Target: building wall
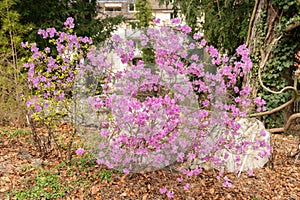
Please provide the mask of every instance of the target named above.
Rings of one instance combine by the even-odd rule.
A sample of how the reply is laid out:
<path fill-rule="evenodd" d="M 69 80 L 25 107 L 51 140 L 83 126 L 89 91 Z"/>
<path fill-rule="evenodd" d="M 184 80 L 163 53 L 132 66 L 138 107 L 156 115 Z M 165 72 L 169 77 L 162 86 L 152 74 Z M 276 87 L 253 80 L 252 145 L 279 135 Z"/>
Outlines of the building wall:
<path fill-rule="evenodd" d="M 123 15 L 128 21 L 132 21 L 136 20 L 135 13 L 136 13 L 135 8 L 135 0 L 98 0 L 97 2 L 99 14 L 101 17 L 106 16 L 112 16 Z M 152 6 L 153 10 L 153 16 L 156 18 L 160 18 L 163 24 L 169 24 L 172 14 L 172 5 L 168 5 L 168 6 L 164 5 L 160 6 L 158 2 L 155 0 L 149 0 Z"/>

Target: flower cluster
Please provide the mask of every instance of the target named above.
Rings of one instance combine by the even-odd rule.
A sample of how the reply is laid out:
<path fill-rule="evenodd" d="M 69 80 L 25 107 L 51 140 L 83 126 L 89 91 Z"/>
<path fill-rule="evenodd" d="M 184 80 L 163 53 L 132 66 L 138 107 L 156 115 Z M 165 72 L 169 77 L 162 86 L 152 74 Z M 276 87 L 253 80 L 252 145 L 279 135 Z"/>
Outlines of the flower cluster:
<path fill-rule="evenodd" d="M 92 40 L 86 37 L 79 37 L 71 33 L 73 31 L 63 32 L 58 31 L 54 28 L 48 28 L 44 30 L 40 29 L 38 32 L 45 40 L 49 40 L 50 47 L 41 50 L 38 48 L 36 43 L 30 44 L 28 42 L 22 43 L 22 46 L 29 49 L 32 54 L 31 58 L 28 63 L 24 63 L 24 67 L 28 69 L 28 79 L 29 87 L 33 92 L 33 96 L 27 100 L 27 105 L 33 109 L 34 113 L 39 113 L 39 112 L 57 105 L 58 102 L 65 100 L 67 94 L 72 92 L 77 73 L 83 63 L 80 61 L 87 52 L 86 45 L 92 45 Z M 73 28 L 74 26 L 72 18 L 68 18 L 65 24 L 68 28 Z"/>

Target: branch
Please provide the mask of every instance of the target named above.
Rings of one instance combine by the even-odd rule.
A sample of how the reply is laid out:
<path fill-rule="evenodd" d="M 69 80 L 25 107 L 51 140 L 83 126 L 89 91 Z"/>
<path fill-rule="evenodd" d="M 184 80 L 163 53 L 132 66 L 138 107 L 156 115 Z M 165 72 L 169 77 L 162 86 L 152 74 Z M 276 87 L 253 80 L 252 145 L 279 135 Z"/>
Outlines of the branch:
<path fill-rule="evenodd" d="M 269 115 L 281 110 L 282 109 L 293 103 L 297 98 L 296 99 L 296 95 L 294 95 L 292 99 L 285 103 L 280 106 L 277 107 L 269 111 L 262 112 L 258 113 L 250 114 L 249 117 L 257 117 L 267 115 Z"/>
<path fill-rule="evenodd" d="M 248 31 L 247 39 L 246 44 L 247 47 L 249 47 L 250 40 L 252 27 L 253 25 L 256 12 L 256 11 L 258 7 L 258 0 L 256 0 L 255 3 L 255 4 L 251 17 L 249 24 Z"/>
<path fill-rule="evenodd" d="M 286 124 L 285 123 L 284 127 L 280 128 L 275 128 L 267 130 L 271 133 L 275 133 L 278 132 L 276 133 L 280 132 L 284 132 L 288 130 L 293 120 L 298 119 L 296 118 L 300 118 L 300 113 L 296 113 L 292 115 L 291 115 L 288 120 Z"/>
<path fill-rule="evenodd" d="M 285 30 L 285 32 L 289 32 L 295 29 L 300 26 L 300 22 L 298 21 L 294 23 L 287 26 Z"/>

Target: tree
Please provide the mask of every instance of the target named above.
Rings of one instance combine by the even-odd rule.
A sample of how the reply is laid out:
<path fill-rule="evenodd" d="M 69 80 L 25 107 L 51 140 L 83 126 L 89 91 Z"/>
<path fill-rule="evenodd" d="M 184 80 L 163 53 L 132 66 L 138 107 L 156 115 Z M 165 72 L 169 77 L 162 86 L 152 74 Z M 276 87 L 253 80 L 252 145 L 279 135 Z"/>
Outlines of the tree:
<path fill-rule="evenodd" d="M 160 5 L 165 4 L 167 5 L 172 4 L 173 7 L 172 8 L 174 17 L 176 17 L 180 14 L 184 16 L 183 17 L 188 26 L 189 26 L 192 28 L 192 32 L 197 32 L 201 26 L 200 25 L 201 18 L 202 14 L 200 7 L 201 5 L 201 1 L 197 0 L 189 0 L 185 1 L 179 0 L 158 0 L 160 4 Z"/>
<path fill-rule="evenodd" d="M 25 122 L 25 106 L 22 99 L 22 95 L 26 93 L 26 89 L 25 79 L 22 73 L 23 68 L 21 63 L 20 58 L 23 54 L 21 46 L 22 37 L 29 31 L 31 27 L 22 25 L 19 22 L 20 15 L 13 8 L 16 4 L 18 0 L 4 0 L 0 2 L 0 77 L 1 75 L 0 83 L 0 107 L 1 113 L 0 124 L 20 125 Z"/>
<path fill-rule="evenodd" d="M 138 20 L 137 25 L 138 28 L 145 28 L 149 27 L 149 26 L 153 19 L 152 12 L 152 7 L 149 1 L 147 0 L 136 0 L 135 4 L 136 6 L 137 13 L 136 14 L 136 19 Z"/>
<path fill-rule="evenodd" d="M 152 7 L 149 1 L 147 0 L 136 0 L 136 11 L 137 9 L 136 17 L 137 21 L 138 19 L 137 25 L 136 23 L 137 28 L 144 29 L 148 28 L 152 22 L 153 20 L 152 11 Z M 153 64 L 155 60 L 155 53 L 153 48 L 149 47 L 144 47 L 141 49 L 142 57 L 143 61 L 148 64 Z"/>
<path fill-rule="evenodd" d="M 295 71 L 294 62 L 296 61 L 294 56 L 297 51 L 299 51 L 300 42 L 298 38 L 300 37 L 300 5 L 299 1 L 281 0 L 267 0 L 269 1 L 256 0 L 249 25 L 246 43 L 253 54 L 254 68 L 251 75 L 246 78 L 244 82 L 254 88 L 254 95 L 262 96 L 264 98 L 268 100 L 267 108 L 271 111 L 259 114 L 260 116 L 268 114 L 268 116 L 264 118 L 270 128 L 280 125 L 287 121 L 293 112 L 293 101 L 297 98 L 298 94 L 297 88 L 293 89 L 292 85 L 294 84 Z M 260 84 L 254 84 L 259 82 L 260 80 Z M 284 91 L 286 92 L 280 92 L 280 90 Z"/>
<path fill-rule="evenodd" d="M 69 17 L 73 17 L 75 22 L 75 26 L 74 30 L 78 36 L 87 36 L 93 38 L 94 43 L 98 43 L 103 41 L 109 37 L 112 31 L 113 31 L 117 28 L 115 27 L 125 19 L 121 16 L 113 17 L 106 17 L 102 19 L 98 18 L 98 13 L 97 9 L 96 0 L 79 0 L 75 1 L 67 0 L 56 1 L 46 0 L 21 0 L 16 7 L 21 16 L 20 21 L 23 24 L 33 23 L 35 27 L 28 36 L 28 41 L 36 41 L 36 37 L 38 29 L 43 28 L 55 27 L 59 31 L 63 25 L 64 21 Z"/>

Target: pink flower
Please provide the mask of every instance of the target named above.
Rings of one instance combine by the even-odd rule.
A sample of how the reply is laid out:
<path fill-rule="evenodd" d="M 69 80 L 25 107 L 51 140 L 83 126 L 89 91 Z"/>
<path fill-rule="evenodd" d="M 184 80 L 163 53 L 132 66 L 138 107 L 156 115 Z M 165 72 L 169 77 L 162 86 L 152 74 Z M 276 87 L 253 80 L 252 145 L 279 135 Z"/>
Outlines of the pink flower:
<path fill-rule="evenodd" d="M 249 171 L 248 169 L 248 174 L 249 176 L 253 176 L 253 170 L 251 168 Z"/>
<path fill-rule="evenodd" d="M 185 187 L 184 185 L 184 190 L 188 190 L 190 188 L 190 184 L 188 183 L 186 183 Z"/>
<path fill-rule="evenodd" d="M 178 17 L 173 19 L 170 21 L 174 24 L 179 24 L 180 23 L 180 19 Z"/>
<path fill-rule="evenodd" d="M 178 183 L 179 182 L 182 182 L 184 180 L 182 179 L 184 178 L 181 177 L 177 178 Z"/>
<path fill-rule="evenodd" d="M 104 164 L 104 161 L 100 159 L 97 159 L 96 161 L 98 165 L 100 165 Z"/>
<path fill-rule="evenodd" d="M 168 191 L 166 195 L 167 195 L 168 198 L 174 198 L 174 192 L 172 191 Z"/>
<path fill-rule="evenodd" d="M 164 188 L 160 188 L 160 190 L 159 190 L 161 194 L 163 194 L 167 192 L 167 190 L 165 186 Z"/>
<path fill-rule="evenodd" d="M 73 24 L 74 20 L 72 17 L 68 17 L 64 23 L 65 26 L 70 28 L 74 28 L 74 22 Z"/>
<path fill-rule="evenodd" d="M 183 25 L 181 29 L 183 33 L 190 33 L 192 29 L 188 26 L 187 25 Z"/>
<path fill-rule="evenodd" d="M 79 148 L 76 150 L 76 154 L 79 155 L 83 155 L 85 151 L 83 148 Z"/>
<path fill-rule="evenodd" d="M 159 24 L 160 23 L 160 19 L 158 18 L 157 18 L 152 21 L 156 24 Z"/>
<path fill-rule="evenodd" d="M 125 169 L 123 170 L 124 174 L 129 174 L 131 172 L 127 169 Z"/>
<path fill-rule="evenodd" d="M 200 43 L 200 45 L 205 46 L 206 44 L 206 40 L 204 39 L 202 39 Z"/>
<path fill-rule="evenodd" d="M 196 32 L 193 36 L 193 39 L 197 40 L 201 38 L 201 35 L 197 33 Z"/>

